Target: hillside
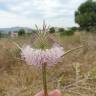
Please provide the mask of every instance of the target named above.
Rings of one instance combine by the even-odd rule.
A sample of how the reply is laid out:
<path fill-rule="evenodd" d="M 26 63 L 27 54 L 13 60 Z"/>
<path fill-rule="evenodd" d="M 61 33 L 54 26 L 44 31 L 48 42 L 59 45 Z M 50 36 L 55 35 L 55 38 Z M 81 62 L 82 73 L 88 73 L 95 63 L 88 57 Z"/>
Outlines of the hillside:
<path fill-rule="evenodd" d="M 9 32 L 17 32 L 21 29 L 25 29 L 25 31 L 30 32 L 32 32 L 32 29 L 31 28 L 23 27 L 13 27 L 9 28 L 0 28 L 0 32 L 8 33 Z"/>

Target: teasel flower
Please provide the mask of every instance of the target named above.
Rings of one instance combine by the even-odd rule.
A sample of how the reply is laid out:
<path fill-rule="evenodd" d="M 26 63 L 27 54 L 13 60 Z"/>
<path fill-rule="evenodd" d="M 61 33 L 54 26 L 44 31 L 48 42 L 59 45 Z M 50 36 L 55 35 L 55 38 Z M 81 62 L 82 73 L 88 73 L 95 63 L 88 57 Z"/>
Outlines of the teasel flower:
<path fill-rule="evenodd" d="M 43 24 L 43 28 L 42 30 L 38 29 L 37 24 L 36 27 L 38 32 L 35 33 L 35 37 L 33 41 L 32 39 L 32 48 L 31 45 L 28 45 L 22 48 L 21 49 L 21 55 L 24 60 L 25 58 L 25 60 L 27 64 L 36 66 L 40 67 L 42 66 L 43 81 L 44 95 L 44 96 L 48 96 L 47 87 L 46 72 L 46 67 L 49 66 L 53 66 L 53 65 L 58 63 L 60 60 L 62 56 L 63 54 L 64 56 L 64 51 L 63 47 L 61 47 L 58 43 L 54 42 L 55 41 L 51 39 L 53 38 L 50 38 L 48 31 L 48 27 L 46 25 L 44 21 Z"/>
<path fill-rule="evenodd" d="M 41 31 L 37 26 L 36 24 L 36 27 L 38 32 L 35 33 L 35 37 L 33 41 L 32 39 L 32 48 L 31 45 L 28 45 L 22 48 L 21 49 L 22 52 L 21 53 L 22 58 L 24 58 L 27 64 L 31 65 L 42 66 L 42 64 L 46 62 L 47 64 L 47 66 L 53 66 L 53 65 L 58 63 L 59 62 L 61 57 L 64 53 L 64 48 L 61 46 L 50 37 L 48 31 L 49 28 L 46 26 L 45 22 L 43 22 L 43 28 Z"/>

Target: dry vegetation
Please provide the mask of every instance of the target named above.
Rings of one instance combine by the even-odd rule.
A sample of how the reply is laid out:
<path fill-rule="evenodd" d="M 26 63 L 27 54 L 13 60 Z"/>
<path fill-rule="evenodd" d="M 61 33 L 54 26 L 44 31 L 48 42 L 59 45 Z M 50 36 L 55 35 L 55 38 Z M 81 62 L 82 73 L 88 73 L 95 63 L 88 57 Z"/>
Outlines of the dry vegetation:
<path fill-rule="evenodd" d="M 63 58 L 62 62 L 59 63 L 55 66 L 51 68 L 48 68 L 47 73 L 48 84 L 48 88 L 49 90 L 53 89 L 58 88 L 61 90 L 64 95 L 62 96 L 96 96 L 96 49 L 96 34 L 82 33 L 81 34 L 72 36 L 67 36 L 61 37 L 57 34 L 54 35 L 60 43 L 64 48 L 66 50 L 73 49 L 71 48 L 77 47 L 81 45 L 86 45 L 86 46 L 82 48 L 68 54 Z M 0 96 L 34 96 L 35 93 L 41 90 L 42 90 L 42 80 L 41 69 L 36 67 L 27 65 L 24 61 L 20 59 L 20 50 L 14 45 L 13 41 L 14 41 L 21 45 L 26 44 L 30 44 L 31 39 L 30 41 L 29 37 L 21 37 L 17 38 L 1 38 L 0 41 Z"/>

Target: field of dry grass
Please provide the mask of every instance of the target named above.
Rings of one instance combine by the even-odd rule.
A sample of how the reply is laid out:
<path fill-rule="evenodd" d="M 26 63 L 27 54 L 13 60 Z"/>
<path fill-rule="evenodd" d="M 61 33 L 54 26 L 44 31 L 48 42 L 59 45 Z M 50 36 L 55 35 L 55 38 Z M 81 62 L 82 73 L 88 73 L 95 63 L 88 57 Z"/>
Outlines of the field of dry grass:
<path fill-rule="evenodd" d="M 55 39 L 57 39 L 60 44 L 64 47 L 65 51 L 69 50 L 76 47 L 83 45 L 87 45 L 85 47 L 78 49 L 66 55 L 63 59 L 63 60 L 53 67 L 47 69 L 47 76 L 48 88 L 49 90 L 58 88 L 59 89 L 61 90 L 64 95 L 62 96 L 96 96 L 96 34 L 82 33 L 81 34 L 72 36 L 59 36 L 58 34 L 54 34 Z M 42 80 L 41 69 L 36 67 L 27 65 L 20 57 L 20 50 L 14 44 L 14 42 L 16 42 L 21 46 L 26 44 L 30 44 L 32 40 L 31 41 L 31 37 L 19 37 L 17 38 L 1 38 L 0 41 L 0 96 L 34 96 L 35 93 L 41 90 L 42 90 Z"/>

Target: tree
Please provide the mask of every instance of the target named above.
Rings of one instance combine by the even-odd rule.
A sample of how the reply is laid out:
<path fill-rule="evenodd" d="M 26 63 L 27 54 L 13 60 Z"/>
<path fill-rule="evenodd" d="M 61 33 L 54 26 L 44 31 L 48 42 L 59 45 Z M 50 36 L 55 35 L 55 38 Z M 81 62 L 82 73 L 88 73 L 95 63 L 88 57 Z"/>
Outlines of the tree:
<path fill-rule="evenodd" d="M 25 30 L 24 29 L 20 29 L 18 32 L 18 35 L 21 36 L 25 34 Z"/>
<path fill-rule="evenodd" d="M 75 12 L 75 22 L 79 24 L 81 29 L 87 30 L 88 31 L 92 30 L 96 30 L 96 1 L 90 0 L 87 1 L 79 6 L 78 10 Z"/>
<path fill-rule="evenodd" d="M 49 30 L 50 33 L 55 33 L 55 28 L 53 27 L 52 26 Z"/>

